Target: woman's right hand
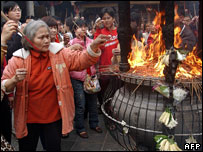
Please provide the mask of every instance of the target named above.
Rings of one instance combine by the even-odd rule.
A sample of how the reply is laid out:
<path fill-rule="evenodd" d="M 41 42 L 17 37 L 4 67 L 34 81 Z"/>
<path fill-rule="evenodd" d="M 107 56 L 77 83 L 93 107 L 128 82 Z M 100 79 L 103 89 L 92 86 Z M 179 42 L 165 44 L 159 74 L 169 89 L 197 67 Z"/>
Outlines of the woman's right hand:
<path fill-rule="evenodd" d="M 91 44 L 90 46 L 93 51 L 96 52 L 100 46 L 104 45 L 111 37 L 111 36 L 100 34 Z"/>
<path fill-rule="evenodd" d="M 95 28 L 97 29 L 101 29 L 103 25 L 103 23 L 104 21 L 100 19 L 102 18 L 98 18 L 95 23 Z"/>
<path fill-rule="evenodd" d="M 16 84 L 17 83 L 25 79 L 27 74 L 27 69 L 22 68 L 20 69 L 16 69 L 16 73 L 14 77 L 13 76 L 13 80 Z"/>
<path fill-rule="evenodd" d="M 6 45 L 6 43 L 11 37 L 14 32 L 16 32 L 18 26 L 17 23 L 12 20 L 10 20 L 6 22 L 3 27 L 1 35 L 1 44 Z"/>

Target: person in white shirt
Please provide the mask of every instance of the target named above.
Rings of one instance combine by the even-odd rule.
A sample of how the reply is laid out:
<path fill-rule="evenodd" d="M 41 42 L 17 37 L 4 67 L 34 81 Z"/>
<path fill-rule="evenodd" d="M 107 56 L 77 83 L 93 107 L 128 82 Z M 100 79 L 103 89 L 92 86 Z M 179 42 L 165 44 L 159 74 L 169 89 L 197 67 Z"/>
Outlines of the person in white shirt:
<path fill-rule="evenodd" d="M 145 26 L 145 30 L 142 34 L 143 37 L 145 41 L 144 40 L 144 44 L 145 46 L 147 44 L 147 40 L 149 36 L 150 32 L 150 24 L 147 23 Z"/>

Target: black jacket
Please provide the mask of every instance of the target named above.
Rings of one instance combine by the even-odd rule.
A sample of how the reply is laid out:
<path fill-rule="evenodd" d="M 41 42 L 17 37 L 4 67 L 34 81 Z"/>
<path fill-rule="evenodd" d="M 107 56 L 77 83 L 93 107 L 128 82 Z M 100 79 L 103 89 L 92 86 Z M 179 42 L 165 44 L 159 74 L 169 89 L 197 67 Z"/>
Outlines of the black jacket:
<path fill-rule="evenodd" d="M 11 38 L 11 39 L 7 41 L 8 48 L 7 51 L 7 62 L 12 57 L 14 52 L 23 47 L 22 46 L 21 40 L 22 38 L 19 34 L 15 33 L 14 33 Z"/>

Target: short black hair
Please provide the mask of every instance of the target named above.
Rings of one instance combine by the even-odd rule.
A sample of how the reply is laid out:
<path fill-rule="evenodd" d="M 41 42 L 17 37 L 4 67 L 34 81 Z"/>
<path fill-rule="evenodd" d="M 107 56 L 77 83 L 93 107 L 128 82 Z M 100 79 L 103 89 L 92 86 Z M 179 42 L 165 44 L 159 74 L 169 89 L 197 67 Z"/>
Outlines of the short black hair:
<path fill-rule="evenodd" d="M 100 15 L 98 15 L 102 18 L 106 12 L 108 14 L 113 18 L 115 18 L 115 12 L 112 7 L 104 7 L 101 11 Z"/>
<path fill-rule="evenodd" d="M 18 3 L 17 3 L 13 1 L 9 1 L 5 3 L 3 8 L 3 12 L 6 14 L 8 14 L 9 11 L 13 10 L 15 6 L 19 6 Z"/>

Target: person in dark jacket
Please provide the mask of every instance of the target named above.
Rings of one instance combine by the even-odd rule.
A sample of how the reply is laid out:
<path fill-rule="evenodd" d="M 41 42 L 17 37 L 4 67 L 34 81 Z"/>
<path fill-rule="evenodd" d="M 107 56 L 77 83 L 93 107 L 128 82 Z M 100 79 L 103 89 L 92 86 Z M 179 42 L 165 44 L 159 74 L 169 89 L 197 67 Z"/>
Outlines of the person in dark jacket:
<path fill-rule="evenodd" d="M 181 28 L 180 37 L 181 35 L 182 42 L 179 47 L 182 49 L 189 50 L 187 51 L 191 52 L 196 44 L 197 40 L 195 36 L 193 31 L 192 30 L 189 25 L 185 24 L 184 23 L 182 19 L 177 19 L 174 23 L 174 27 L 178 27 L 177 26 Z"/>
<path fill-rule="evenodd" d="M 26 24 L 21 25 L 20 18 L 21 20 L 21 12 L 22 12 L 19 6 L 16 2 L 12 1 L 7 1 L 9 2 L 5 3 L 3 10 L 4 14 L 11 20 L 13 20 L 18 24 L 18 28 L 22 31 L 25 25 Z M 7 41 L 8 48 L 7 51 L 7 61 L 11 58 L 13 53 L 17 50 L 21 48 L 22 48 L 21 40 L 22 36 L 21 34 L 17 32 L 18 33 L 14 32 L 10 40 Z"/>

